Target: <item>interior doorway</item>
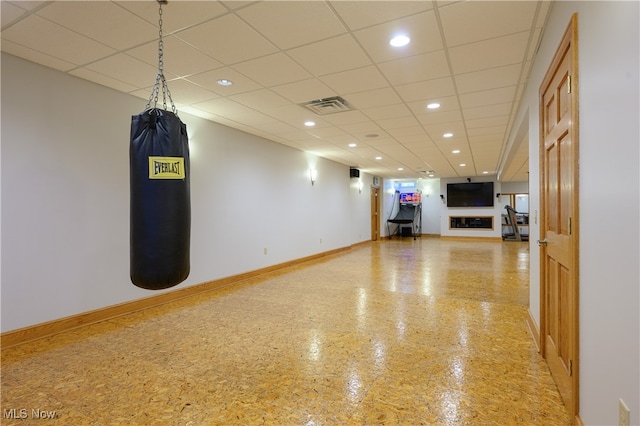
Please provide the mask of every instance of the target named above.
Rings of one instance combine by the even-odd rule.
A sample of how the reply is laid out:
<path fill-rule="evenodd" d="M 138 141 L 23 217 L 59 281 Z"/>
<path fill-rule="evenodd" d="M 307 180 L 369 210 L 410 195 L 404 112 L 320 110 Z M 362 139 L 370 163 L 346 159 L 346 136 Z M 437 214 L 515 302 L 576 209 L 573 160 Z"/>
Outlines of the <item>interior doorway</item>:
<path fill-rule="evenodd" d="M 380 188 L 377 186 L 372 186 L 371 189 L 371 241 L 378 241 L 380 237 Z"/>
<path fill-rule="evenodd" d="M 541 310 L 540 314 L 541 352 L 546 359 L 564 402 L 572 418 L 576 418 L 579 412 L 579 320 L 578 239 L 579 235 L 578 202 L 578 90 L 577 14 L 574 14 L 544 78 L 539 91 L 540 125 L 540 241 L 540 296 Z"/>

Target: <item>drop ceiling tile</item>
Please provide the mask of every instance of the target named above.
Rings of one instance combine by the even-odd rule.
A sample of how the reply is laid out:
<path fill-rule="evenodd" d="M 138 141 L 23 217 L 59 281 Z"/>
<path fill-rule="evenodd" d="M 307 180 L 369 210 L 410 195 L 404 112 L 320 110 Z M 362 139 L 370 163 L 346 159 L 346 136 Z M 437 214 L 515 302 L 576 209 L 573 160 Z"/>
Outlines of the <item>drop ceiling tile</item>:
<path fill-rule="evenodd" d="M 347 34 L 289 50 L 286 53 L 314 75 L 319 76 L 340 72 L 363 67 L 371 65 L 371 61 L 354 40 L 352 36 Z"/>
<path fill-rule="evenodd" d="M 328 6 L 323 2 L 270 1 L 257 3 L 237 11 L 238 15 L 277 46 L 284 50 L 343 34 L 346 30 L 340 21 Z"/>
<path fill-rule="evenodd" d="M 394 138 L 384 136 L 384 137 L 369 139 L 365 138 L 361 139 L 361 143 L 365 143 L 367 146 L 378 149 L 383 146 L 399 146 L 399 144 Z"/>
<path fill-rule="evenodd" d="M 439 13 L 443 28 L 446 44 L 451 47 L 528 30 L 532 27 L 537 2 L 531 1 L 468 1 L 450 5 L 441 9 Z"/>
<path fill-rule="evenodd" d="M 505 130 L 509 119 L 509 115 L 503 115 L 501 116 L 497 116 L 489 118 L 484 118 L 468 120 L 466 119 L 465 121 L 467 128 L 472 129 L 486 127 L 505 126 Z"/>
<path fill-rule="evenodd" d="M 227 1 L 220 1 L 219 3 L 223 4 L 226 7 L 230 10 L 233 10 L 242 8 L 256 2 L 256 0 L 247 1 L 235 0 L 231 0 Z"/>
<path fill-rule="evenodd" d="M 145 63 L 126 54 L 117 54 L 89 64 L 85 68 L 122 82 L 125 82 L 138 88 L 149 87 L 153 85 L 156 79 L 158 72 L 157 68 Z M 165 73 L 165 79 L 176 77 Z"/>
<path fill-rule="evenodd" d="M 195 107 L 191 106 L 182 106 L 179 108 L 179 112 L 184 112 L 188 114 L 218 123 L 217 119 L 219 118 L 215 115 L 207 112 Z"/>
<path fill-rule="evenodd" d="M 193 106 L 221 117 L 242 122 L 241 117 L 248 116 L 254 117 L 254 115 L 257 111 L 225 98 L 219 98 L 195 104 Z M 273 118 L 262 115 L 262 122 L 271 122 Z"/>
<path fill-rule="evenodd" d="M 426 135 L 418 135 L 404 136 L 396 138 L 400 144 L 401 143 L 409 149 L 410 149 L 414 152 L 418 152 L 418 146 L 421 150 L 425 147 L 433 145 L 429 136 L 425 134 Z"/>
<path fill-rule="evenodd" d="M 466 140 L 466 135 L 465 128 L 464 124 L 460 121 L 456 122 L 450 122 L 430 125 L 427 129 L 427 132 L 434 142 L 442 141 L 446 142 L 461 141 Z M 449 138 L 445 138 L 442 136 L 446 133 L 453 133 L 453 137 Z"/>
<path fill-rule="evenodd" d="M 438 25 L 433 10 L 422 13 L 354 32 L 355 36 L 374 62 L 378 63 L 440 50 L 443 46 Z M 411 41 L 406 47 L 393 47 L 388 43 L 392 37 L 399 34 L 410 36 Z"/>
<path fill-rule="evenodd" d="M 336 135 L 328 136 L 324 138 L 326 141 L 338 146 L 344 147 L 348 147 L 349 149 L 353 150 L 357 148 L 361 150 L 364 146 L 362 143 L 358 144 L 356 140 L 350 135 L 344 132 L 340 132 L 342 133 Z M 349 147 L 349 144 L 353 144 L 351 143 L 356 143 L 357 147 Z"/>
<path fill-rule="evenodd" d="M 158 38 L 158 29 L 154 26 L 125 9 L 111 2 L 101 1 L 55 1 L 35 13 L 40 16 L 101 43 L 117 50 L 123 50 Z M 110 19 L 105 19 L 106 15 Z"/>
<path fill-rule="evenodd" d="M 259 110 L 287 105 L 290 103 L 288 100 L 268 89 L 260 89 L 253 91 L 230 96 L 228 97 L 231 99 L 246 106 L 250 106 Z"/>
<path fill-rule="evenodd" d="M 463 109 L 477 107 L 501 103 L 511 102 L 514 98 L 516 90 L 516 86 L 509 86 L 500 88 L 464 94 L 460 95 L 460 102 Z"/>
<path fill-rule="evenodd" d="M 274 119 L 270 122 L 262 124 L 260 128 L 264 131 L 274 135 L 290 134 L 298 131 L 297 129 L 290 125 L 279 121 Z"/>
<path fill-rule="evenodd" d="M 316 78 L 312 78 L 292 83 L 273 87 L 272 86 L 272 91 L 294 103 L 298 104 L 318 99 L 326 98 L 337 95 L 334 91 L 327 86 L 320 80 Z"/>
<path fill-rule="evenodd" d="M 270 54 L 277 51 L 276 47 L 235 15 L 229 14 L 175 33 L 177 37 L 222 63 L 229 65 Z"/>
<path fill-rule="evenodd" d="M 462 120 L 462 116 L 459 110 L 450 110 L 452 111 L 432 112 L 421 114 L 416 116 L 420 123 L 426 126 L 431 126 L 437 124 L 459 122 Z"/>
<path fill-rule="evenodd" d="M 370 51 L 364 57 L 368 60 L 386 58 L 386 32 L 396 24 L 415 23 L 435 14 L 432 8 L 437 7 L 439 16 L 460 15 L 458 8 L 477 7 L 469 2 L 388 2 L 294 2 L 199 2 L 174 0 L 163 8 L 165 67 L 170 89 L 178 109 L 273 141 L 304 150 L 310 146 L 321 150 L 317 154 L 341 163 L 364 164 L 383 175 L 398 176 L 397 164 L 405 164 L 406 170 L 401 176 L 412 177 L 423 164 L 435 170 L 439 177 L 467 175 L 499 163 L 505 133 L 514 124 L 507 106 L 520 101 L 546 16 L 548 3 L 542 3 L 541 13 L 531 15 L 531 25 L 516 31 L 518 16 L 486 29 L 472 12 L 470 21 L 455 22 L 465 34 L 452 36 L 446 25 L 440 27 L 449 41 L 467 37 L 449 53 L 450 62 L 420 58 L 425 52 L 398 65 L 392 64 L 397 58 L 371 65 L 347 63 L 357 58 L 358 45 L 345 50 L 344 40 L 355 41 L 344 33 L 347 26 L 358 32 L 360 44 Z M 81 30 L 85 23 L 59 13 L 63 5 L 56 2 L 3 2 L 3 23 L 13 21 L 2 35 L 2 50 L 136 96 L 143 108 L 155 76 L 139 72 L 139 65 L 121 61 L 115 48 L 100 52 L 88 47 L 67 49 L 68 40 L 51 31 L 32 31 L 31 22 L 40 12 Z M 286 40 L 286 32 L 271 25 L 276 21 L 269 16 L 266 23 L 256 14 L 246 20 L 230 9 L 249 16 L 259 9 L 307 8 L 331 10 L 329 19 L 340 23 L 341 32 L 327 36 L 309 34 L 308 41 Z M 157 1 L 108 2 L 95 7 L 85 4 L 87 10 L 102 9 L 117 16 L 127 13 L 155 30 L 148 43 L 138 43 L 127 51 L 132 61 L 139 59 L 155 70 L 157 66 Z M 357 109 L 320 117 L 291 102 L 312 95 L 326 91 L 342 96 Z M 107 43 L 126 42 L 104 25 L 112 18 L 105 16 L 104 21 L 85 29 L 92 44 L 95 37 L 106 37 Z M 514 154 L 508 153 L 503 171 L 515 169 L 513 176 L 523 173 Z M 508 40 L 536 25 L 535 29 L 517 49 Z M 508 62 L 519 55 L 525 61 L 522 67 L 510 70 L 495 65 Z M 422 35 L 406 51 L 421 49 L 435 41 Z M 443 105 L 435 116 L 424 109 L 427 101 L 438 100 Z M 455 160 L 470 164 L 461 172 L 450 154 L 454 146 L 463 151 Z M 409 25 L 411 35 L 434 31 L 434 27 Z M 236 83 L 229 89 L 214 84 L 218 78 L 230 78 Z M 116 67 L 133 69 L 133 80 L 125 81 Z M 373 160 L 379 146 L 389 147 L 383 161 Z M 82 55 L 92 55 L 88 63 L 98 63 L 102 68 L 82 68 L 86 61 Z M 315 129 L 308 129 L 301 123 L 310 118 L 319 122 Z M 448 77 L 449 65 L 458 73 L 455 82 L 459 92 L 455 92 L 453 77 Z M 393 146 L 403 147 L 415 156 L 401 152 L 394 159 Z M 493 67 L 486 75 L 472 70 L 485 66 Z M 267 58 L 280 52 L 290 61 Z M 11 33 L 28 35 L 15 40 L 6 39 Z M 286 25 L 296 27 L 299 23 L 287 16 Z M 442 138 L 443 131 L 453 131 L 454 138 Z M 8 5 L 33 12 L 8 11 Z M 358 141 L 357 149 L 346 148 L 350 141 Z M 80 62 L 72 56 L 59 57 L 59 52 L 82 57 Z M 217 114 L 194 107 L 208 102 L 206 107 Z M 138 74 L 144 74 L 144 86 L 139 86 Z M 211 53 L 218 53 L 231 63 L 226 63 Z M 435 71 L 447 71 L 444 76 L 434 77 Z M 277 46 L 266 37 L 280 38 Z M 379 138 L 366 138 L 369 133 L 379 133 Z M 293 43 L 287 52 L 280 51 L 289 42 Z M 289 99 L 271 89 L 277 86 Z M 466 118 L 452 122 L 460 112 Z M 253 70 L 239 67 L 251 62 Z M 335 71 L 338 63 L 347 71 Z M 315 80 L 313 74 L 327 73 Z M 376 37 L 385 43 L 375 44 Z M 499 7 L 515 7 L 505 3 Z M 281 70 L 288 75 L 281 79 Z"/>
<path fill-rule="evenodd" d="M 449 69 L 444 51 L 440 50 L 435 52 L 428 53 L 411 57 L 399 59 L 379 64 L 379 68 L 391 83 L 396 85 L 407 84 L 416 82 L 444 77 L 448 75 Z"/>
<path fill-rule="evenodd" d="M 325 139 L 331 137 L 342 136 L 346 136 L 345 132 L 339 128 L 334 126 L 327 127 L 315 128 L 308 130 L 309 134 L 321 139 Z"/>
<path fill-rule="evenodd" d="M 75 64 L 56 58 L 46 54 L 4 39 L 1 41 L 1 49 L 2 51 L 13 55 L 39 64 L 47 67 L 61 71 L 68 71 L 76 67 Z"/>
<path fill-rule="evenodd" d="M 205 88 L 222 96 L 229 96 L 252 91 L 262 88 L 259 84 L 232 68 L 228 67 L 224 67 L 198 74 L 185 77 L 185 79 Z M 217 82 L 222 79 L 230 80 L 234 84 L 230 86 L 220 86 Z"/>
<path fill-rule="evenodd" d="M 11 1 L 12 4 L 25 10 L 29 11 L 33 11 L 48 3 L 50 3 L 50 1 L 37 1 L 26 0 L 22 1 Z M 6 1 L 2 1 L 3 4 Z"/>
<path fill-rule="evenodd" d="M 21 21 L 19 25 L 12 26 L 2 32 L 2 41 L 7 40 L 54 58 L 77 65 L 89 63 L 108 55 L 115 53 L 114 49 L 97 42 L 36 15 L 31 15 Z"/>
<path fill-rule="evenodd" d="M 471 145 L 490 144 L 497 144 L 495 143 L 502 144 L 502 133 L 498 132 L 499 133 L 493 133 L 485 134 L 469 135 L 469 142 Z M 496 126 L 494 129 L 499 127 Z"/>
<path fill-rule="evenodd" d="M 372 108 L 364 109 L 360 110 L 371 119 L 377 121 L 383 119 L 390 119 L 395 118 L 408 117 L 413 118 L 413 117 L 409 109 L 403 104 L 396 104 L 394 105 L 388 105 Z"/>
<path fill-rule="evenodd" d="M 357 137 L 361 140 L 365 140 L 369 143 L 373 139 L 365 138 L 365 135 L 370 134 L 376 134 L 380 136 L 378 137 L 383 137 L 387 136 L 386 132 L 382 131 L 382 129 L 374 123 L 370 121 L 367 122 L 348 124 L 339 127 L 346 132 Z"/>
<path fill-rule="evenodd" d="M 141 87 L 139 86 L 135 86 L 92 70 L 85 68 L 78 68 L 68 72 L 70 74 L 83 79 L 126 93 L 135 91 Z M 148 99 L 151 92 L 150 89 L 145 91 L 143 98 Z M 150 86 L 154 83 L 151 77 L 148 82 Z M 144 106 L 143 103 L 141 106 L 141 111 Z"/>
<path fill-rule="evenodd" d="M 188 81 L 183 79 L 174 79 L 167 82 L 168 87 L 171 93 L 172 98 L 176 104 L 181 104 L 186 105 L 195 104 L 209 100 L 211 100 L 219 97 L 218 95 L 207 90 L 203 90 L 203 88 Z"/>
<path fill-rule="evenodd" d="M 479 107 L 470 108 L 464 109 L 464 118 L 470 120 L 498 116 L 509 115 L 511 111 L 511 103 L 500 103 L 502 104 L 497 104 Z"/>
<path fill-rule="evenodd" d="M 422 12 L 433 8 L 431 2 L 405 1 L 395 1 L 377 1 L 373 2 L 355 1 L 331 1 L 330 4 L 339 14 L 341 18 L 351 30 L 354 30 L 386 22 Z"/>
<path fill-rule="evenodd" d="M 476 136 L 487 135 L 492 135 L 499 136 L 501 139 L 505 133 L 505 126 L 494 126 L 492 127 L 484 127 L 480 128 L 468 129 L 468 134 L 470 139 Z"/>
<path fill-rule="evenodd" d="M 258 111 L 253 110 L 245 107 L 246 109 L 242 111 L 233 111 L 229 114 L 229 118 L 233 119 L 243 124 L 246 124 L 250 126 L 256 126 L 259 128 L 264 124 L 272 122 L 273 118 L 266 115 Z"/>
<path fill-rule="evenodd" d="M 418 115 L 427 114 L 436 114 L 449 111 L 459 110 L 458 101 L 457 96 L 451 96 L 447 97 L 441 97 L 429 100 L 430 101 L 415 101 L 407 103 L 408 107 L 412 110 L 414 114 Z M 436 109 L 428 109 L 427 105 L 433 101 L 440 103 L 440 107 Z"/>
<path fill-rule="evenodd" d="M 367 66 L 338 73 L 323 76 L 319 78 L 337 93 L 344 95 L 378 89 L 384 88 L 389 86 L 383 75 L 379 72 L 377 68 L 373 66 Z"/>
<path fill-rule="evenodd" d="M 27 13 L 26 10 L 6 1 L 0 1 L 0 16 L 2 30 L 6 28 L 5 27 Z"/>
<path fill-rule="evenodd" d="M 266 87 L 271 87 L 311 78 L 313 76 L 282 52 L 234 65 L 234 69 L 242 73 L 250 78 Z"/>
<path fill-rule="evenodd" d="M 346 100 L 359 110 L 400 103 L 401 99 L 397 95 L 393 89 L 389 88 L 382 88 L 379 89 L 356 93 L 349 94 L 346 98 Z"/>
<path fill-rule="evenodd" d="M 396 86 L 397 91 L 404 101 L 409 102 L 421 100 L 422 101 L 440 101 L 441 98 L 455 95 L 455 90 L 452 78 L 448 76 L 446 77 L 406 84 Z"/>
<path fill-rule="evenodd" d="M 227 9 L 217 1 L 169 1 L 168 4 L 163 5 L 162 10 L 163 32 L 166 36 L 172 33 L 198 24 L 227 13 Z M 159 7 L 157 1 L 150 1 L 119 1 L 114 3 L 130 11 L 153 25 L 157 28 L 159 21 Z M 156 28 L 155 36 L 157 39 L 158 33 Z"/>
<path fill-rule="evenodd" d="M 262 112 L 276 119 L 295 127 L 296 129 L 307 130 L 307 129 L 304 125 L 304 121 L 313 120 L 320 126 L 330 124 L 325 122 L 312 112 L 298 105 L 291 104 L 286 106 L 264 109 Z"/>
<path fill-rule="evenodd" d="M 149 99 L 151 92 L 151 88 L 142 88 L 144 89 L 139 89 L 127 92 L 129 94 L 136 97 L 145 100 L 145 107 Z M 91 74 L 92 73 L 104 79 L 107 79 L 107 77 L 101 75 L 85 69 L 79 69 L 76 71 L 86 72 Z M 80 78 L 84 78 L 91 81 L 91 79 L 80 76 Z M 114 80 L 118 85 L 122 83 Z M 186 105 L 181 105 L 182 109 L 186 107 Z M 97 81 L 97 83 L 101 84 Z M 102 84 L 104 85 L 106 86 L 106 84 Z M 114 86 L 107 86 L 110 87 Z M 175 104 L 178 105 L 178 103 Z M 131 87 L 133 86 L 128 86 Z"/>
<path fill-rule="evenodd" d="M 192 47 L 183 41 L 172 36 L 163 37 L 163 58 L 164 70 L 169 73 L 179 76 L 186 76 L 201 73 L 209 70 L 223 67 L 223 64 L 213 59 Z M 126 51 L 126 53 L 151 65 L 158 67 L 158 42 L 154 41 Z"/>
<path fill-rule="evenodd" d="M 404 117 L 387 119 L 383 119 L 377 120 L 378 124 L 392 135 L 395 137 L 401 134 L 417 134 L 415 133 L 425 134 L 423 128 L 414 116 L 406 116 Z"/>
<path fill-rule="evenodd" d="M 463 94 L 468 93 L 511 86 L 518 84 L 518 80 L 521 68 L 521 64 L 516 64 L 492 69 L 457 75 L 455 78 L 459 93 Z"/>
<path fill-rule="evenodd" d="M 454 74 L 460 74 L 508 65 L 522 62 L 525 58 L 523 53 L 526 49 L 529 37 L 529 32 L 525 32 L 518 33 L 451 48 L 449 52 L 452 68 Z"/>
<path fill-rule="evenodd" d="M 361 123 L 369 121 L 369 118 L 364 115 L 361 111 L 355 110 L 350 111 L 346 111 L 338 113 L 325 115 L 323 117 L 324 120 L 334 125 L 340 126 L 348 124 L 352 124 Z"/>

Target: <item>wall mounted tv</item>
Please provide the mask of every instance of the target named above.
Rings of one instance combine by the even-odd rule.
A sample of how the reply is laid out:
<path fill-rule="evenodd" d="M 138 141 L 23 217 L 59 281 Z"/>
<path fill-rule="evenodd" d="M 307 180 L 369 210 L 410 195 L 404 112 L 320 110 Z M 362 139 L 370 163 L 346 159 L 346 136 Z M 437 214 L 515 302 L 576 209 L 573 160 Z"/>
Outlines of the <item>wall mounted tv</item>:
<path fill-rule="evenodd" d="M 451 183 L 447 184 L 447 207 L 492 207 L 494 204 L 494 187 L 493 182 L 477 182 L 472 183 Z"/>

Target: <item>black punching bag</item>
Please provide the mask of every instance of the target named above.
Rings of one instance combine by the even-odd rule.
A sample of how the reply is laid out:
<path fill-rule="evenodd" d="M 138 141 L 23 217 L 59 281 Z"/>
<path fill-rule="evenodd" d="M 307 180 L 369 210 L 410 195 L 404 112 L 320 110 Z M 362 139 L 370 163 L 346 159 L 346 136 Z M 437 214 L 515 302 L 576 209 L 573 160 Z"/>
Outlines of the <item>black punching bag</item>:
<path fill-rule="evenodd" d="M 132 117 L 130 147 L 130 276 L 133 284 L 142 288 L 154 290 L 168 288 L 178 284 L 186 279 L 190 271 L 190 228 L 191 222 L 189 177 L 190 173 L 188 138 L 185 124 L 172 112 L 156 108 L 152 108 Z"/>

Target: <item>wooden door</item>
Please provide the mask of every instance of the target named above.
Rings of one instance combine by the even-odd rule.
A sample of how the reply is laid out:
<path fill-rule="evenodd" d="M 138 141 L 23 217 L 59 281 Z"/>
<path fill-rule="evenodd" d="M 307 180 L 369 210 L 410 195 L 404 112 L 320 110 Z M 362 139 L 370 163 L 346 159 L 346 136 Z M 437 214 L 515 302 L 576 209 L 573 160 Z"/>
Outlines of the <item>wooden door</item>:
<path fill-rule="evenodd" d="M 574 15 L 540 88 L 540 109 L 541 223 L 539 244 L 541 249 L 541 349 L 571 417 L 575 419 L 578 413 L 578 217 L 578 167 L 577 50 L 577 16 Z"/>
<path fill-rule="evenodd" d="M 376 186 L 372 186 L 371 189 L 371 240 L 376 242 L 379 238 L 380 230 L 380 221 L 379 217 L 380 203 L 380 188 Z"/>

